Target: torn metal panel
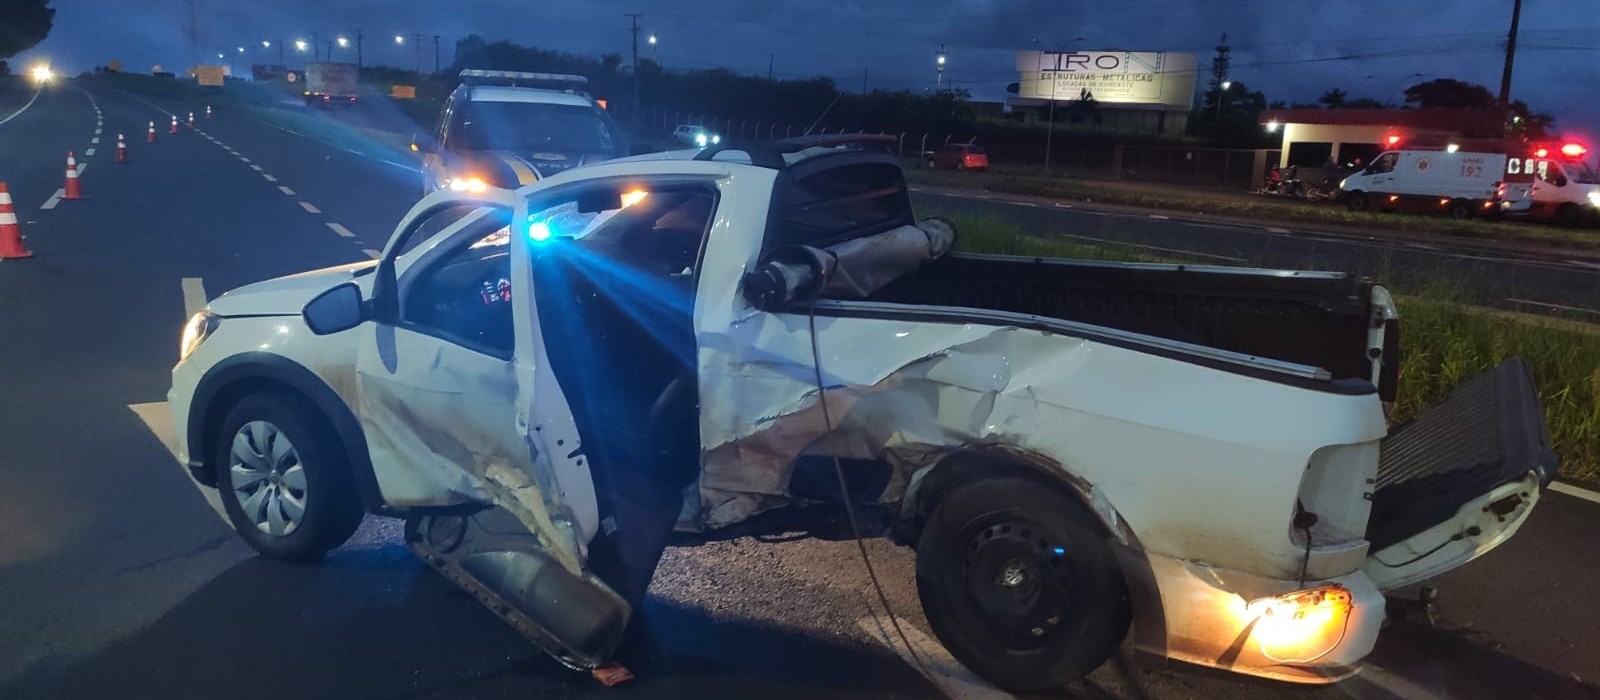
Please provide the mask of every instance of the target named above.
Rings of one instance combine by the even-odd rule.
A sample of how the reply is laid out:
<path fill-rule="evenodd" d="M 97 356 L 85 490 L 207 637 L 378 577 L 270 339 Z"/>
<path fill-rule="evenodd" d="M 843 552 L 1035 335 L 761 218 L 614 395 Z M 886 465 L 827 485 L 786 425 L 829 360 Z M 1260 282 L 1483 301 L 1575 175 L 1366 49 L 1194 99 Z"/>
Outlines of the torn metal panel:
<path fill-rule="evenodd" d="M 1290 540 L 1288 522 L 1302 473 L 1312 452 L 1324 445 L 1375 441 L 1386 430 L 1371 397 L 1319 392 L 1225 372 L 1202 370 L 1189 363 L 1072 337 L 1016 327 L 920 322 L 910 312 L 905 319 L 818 317 L 816 325 L 834 432 L 821 425 L 806 315 L 753 314 L 716 333 L 701 333 L 701 395 L 725 398 L 704 404 L 702 419 L 703 464 L 698 525 L 718 528 L 786 502 L 785 490 L 794 458 L 838 449 L 843 457 L 883 459 L 896 470 L 881 500 L 895 501 L 914 472 L 956 449 L 975 444 L 1004 444 L 1091 485 L 1151 551 L 1293 577 L 1302 556 Z"/>

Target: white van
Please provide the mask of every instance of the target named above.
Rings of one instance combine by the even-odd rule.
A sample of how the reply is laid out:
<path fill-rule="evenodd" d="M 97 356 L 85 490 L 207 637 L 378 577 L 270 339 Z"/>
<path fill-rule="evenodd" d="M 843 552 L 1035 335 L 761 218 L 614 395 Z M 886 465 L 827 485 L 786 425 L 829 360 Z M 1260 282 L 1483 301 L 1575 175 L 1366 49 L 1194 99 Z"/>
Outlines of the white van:
<path fill-rule="evenodd" d="M 1456 218 L 1526 211 L 1531 205 L 1532 174 L 1517 166 L 1512 173 L 1510 163 L 1520 164 L 1519 159 L 1502 153 L 1445 150 L 1390 150 L 1377 156 L 1368 167 L 1345 178 L 1340 184 L 1341 195 L 1350 209 L 1359 211 L 1382 209 L 1446 213 Z"/>
<path fill-rule="evenodd" d="M 1600 173 L 1580 163 L 1563 163 L 1552 160 L 1539 160 L 1535 166 L 1538 180 L 1534 185 L 1532 195 L 1532 207 L 1527 213 L 1532 217 L 1551 220 L 1564 225 L 1600 222 Z"/>

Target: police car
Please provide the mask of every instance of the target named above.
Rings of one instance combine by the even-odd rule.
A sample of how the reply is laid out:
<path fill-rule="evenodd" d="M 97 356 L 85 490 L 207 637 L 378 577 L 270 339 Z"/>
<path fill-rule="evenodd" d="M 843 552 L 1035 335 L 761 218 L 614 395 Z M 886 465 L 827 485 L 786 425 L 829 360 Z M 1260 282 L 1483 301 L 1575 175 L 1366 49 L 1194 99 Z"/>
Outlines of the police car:
<path fill-rule="evenodd" d="M 604 109 L 604 103 L 586 93 L 587 81 L 583 76 L 469 69 L 459 73 L 464 82 L 448 97 L 432 138 L 414 138 L 411 149 L 422 154 L 423 194 L 440 189 L 480 193 L 491 187 L 513 189 L 580 165 L 630 155 L 627 142 Z"/>

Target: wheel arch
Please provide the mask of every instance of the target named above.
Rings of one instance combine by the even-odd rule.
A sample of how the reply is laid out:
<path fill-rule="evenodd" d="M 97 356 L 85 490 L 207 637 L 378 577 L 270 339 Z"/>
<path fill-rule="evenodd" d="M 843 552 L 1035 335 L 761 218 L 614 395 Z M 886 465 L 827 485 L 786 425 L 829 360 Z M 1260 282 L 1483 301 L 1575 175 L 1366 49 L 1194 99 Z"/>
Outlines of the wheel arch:
<path fill-rule="evenodd" d="M 1164 608 L 1149 558 L 1138 538 L 1112 504 L 1089 482 L 1067 471 L 1054 461 L 1038 455 L 999 446 L 972 446 L 951 453 L 913 478 L 900 507 L 901 516 L 896 537 L 903 542 L 915 542 L 927 518 L 946 493 L 961 485 L 982 478 L 1001 476 L 1019 476 L 1045 482 L 1076 502 L 1090 515 L 1110 541 L 1127 589 L 1132 613 L 1134 647 L 1145 665 L 1162 665 L 1166 659 L 1167 635 Z"/>
<path fill-rule="evenodd" d="M 217 475 L 213 462 L 218 431 L 229 410 L 244 396 L 263 390 L 284 391 L 308 400 L 320 413 L 320 417 L 333 431 L 348 460 L 359 499 L 367 512 L 382 514 L 395 514 L 384 504 L 359 422 L 344 401 L 317 375 L 302 365 L 282 356 L 263 352 L 252 352 L 229 357 L 210 368 L 200 380 L 193 395 L 187 420 L 187 446 L 190 459 L 189 469 L 200 483 L 216 487 Z"/>

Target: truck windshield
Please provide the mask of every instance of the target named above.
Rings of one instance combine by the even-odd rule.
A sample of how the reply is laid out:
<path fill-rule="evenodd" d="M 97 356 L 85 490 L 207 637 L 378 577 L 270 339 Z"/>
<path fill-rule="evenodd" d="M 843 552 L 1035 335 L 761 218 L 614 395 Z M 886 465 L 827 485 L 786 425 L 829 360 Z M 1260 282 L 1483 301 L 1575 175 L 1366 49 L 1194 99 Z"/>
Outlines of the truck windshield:
<path fill-rule="evenodd" d="M 1572 169 L 1570 176 L 1573 181 L 1583 184 L 1600 184 L 1600 171 L 1587 165 L 1583 165 Z"/>
<path fill-rule="evenodd" d="M 532 151 L 607 153 L 614 151 L 620 141 L 608 119 L 594 107 L 524 102 L 469 102 L 464 108 L 458 132 L 454 135 L 461 147 L 477 150 Z"/>

